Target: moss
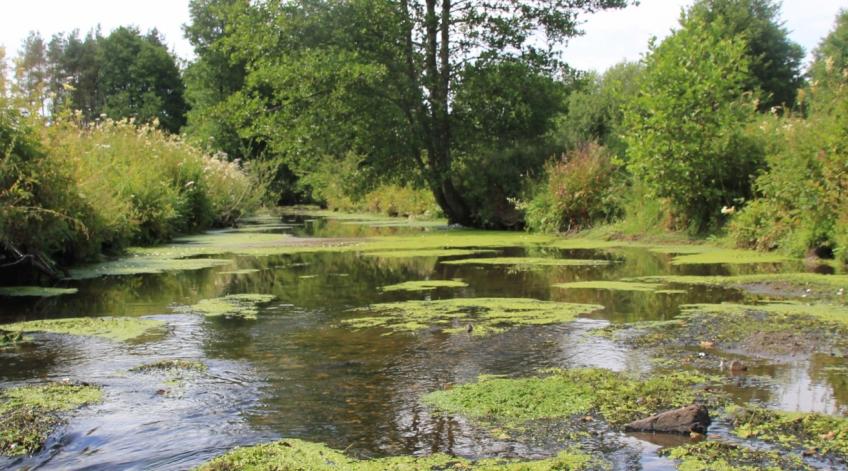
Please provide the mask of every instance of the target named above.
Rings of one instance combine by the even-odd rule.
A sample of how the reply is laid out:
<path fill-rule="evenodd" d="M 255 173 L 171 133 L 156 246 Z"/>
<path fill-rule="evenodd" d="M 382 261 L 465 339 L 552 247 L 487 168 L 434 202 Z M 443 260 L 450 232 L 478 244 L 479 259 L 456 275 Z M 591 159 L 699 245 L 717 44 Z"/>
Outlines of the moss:
<path fill-rule="evenodd" d="M 671 264 L 676 265 L 713 264 L 745 264 L 780 263 L 792 260 L 785 256 L 773 253 L 768 253 L 734 249 L 730 249 L 710 248 L 704 247 L 702 251 L 677 256 L 673 258 Z"/>
<path fill-rule="evenodd" d="M 130 369 L 129 371 L 143 373 L 156 371 L 169 373 L 187 371 L 192 371 L 202 373 L 207 371 L 208 367 L 205 363 L 196 360 L 174 359 L 166 359 L 138 366 Z"/>
<path fill-rule="evenodd" d="M 13 332 L 40 332 L 84 336 L 94 336 L 117 341 L 124 341 L 136 338 L 156 328 L 164 326 L 164 322 L 155 320 L 134 318 L 108 317 L 94 317 L 90 318 L 74 318 L 35 320 L 3 325 L 3 329 Z"/>
<path fill-rule="evenodd" d="M 22 297 L 26 296 L 37 297 L 51 297 L 69 294 L 74 294 L 79 291 L 75 288 L 60 288 L 50 287 L 28 286 L 11 286 L 9 287 L 0 287 L 0 296 L 15 297 Z"/>
<path fill-rule="evenodd" d="M 99 387 L 56 383 L 44 385 L 17 387 L 3 390 L 0 396 L 0 454 L 12 456 L 31 454 L 41 449 L 50 434 L 62 421 L 61 413 L 70 411 L 85 405 L 99 402 L 103 396 Z"/>
<path fill-rule="evenodd" d="M 619 291 L 628 291 L 657 292 L 663 285 L 658 283 L 638 282 L 614 281 L 597 280 L 593 281 L 575 282 L 555 284 L 553 286 L 558 288 L 573 289 L 597 289 Z"/>
<path fill-rule="evenodd" d="M 757 450 L 742 445 L 718 441 L 701 441 L 661 451 L 661 453 L 673 459 L 678 461 L 678 470 L 683 471 L 758 471 L 762 470 L 777 471 L 788 469 L 797 470 L 813 469 L 804 464 L 799 458 L 791 456 L 783 456 L 777 452 L 764 450 Z"/>
<path fill-rule="evenodd" d="M 737 407 L 730 410 L 735 434 L 742 438 L 754 438 L 790 449 L 801 449 L 838 458 L 843 464 L 848 463 L 848 418 L 814 413 L 797 413 L 769 410 L 762 407 L 751 406 L 747 407 Z"/>
<path fill-rule="evenodd" d="M 341 322 L 356 328 L 382 327 L 396 332 L 414 332 L 431 326 L 436 327 L 447 333 L 464 333 L 471 324 L 473 335 L 486 335 L 500 332 L 509 326 L 543 325 L 569 322 L 579 315 L 602 309 L 604 306 L 553 302 L 522 298 L 460 298 L 454 299 L 427 301 L 412 301 L 376 304 L 356 311 L 376 313 L 376 316 L 363 317 L 345 320 Z"/>
<path fill-rule="evenodd" d="M 132 256 L 117 260 L 70 269 L 69 279 L 78 280 L 95 278 L 103 276 L 113 276 L 162 273 L 168 271 L 199 270 L 219 266 L 228 265 L 233 262 L 229 260 L 202 258 L 180 259 L 167 257 L 147 256 Z"/>
<path fill-rule="evenodd" d="M 654 377 L 642 381 L 626 377 L 622 374 L 600 369 L 576 369 L 572 370 L 556 370 L 545 376 L 514 379 L 500 378 L 482 378 L 477 382 L 427 394 L 423 401 L 439 410 L 480 420 L 497 422 L 515 426 L 528 421 L 543 419 L 559 419 L 596 412 L 609 423 L 617 426 L 660 411 L 690 404 L 696 401 L 701 393 L 693 387 L 709 382 L 714 378 L 694 373 L 683 372 Z"/>
<path fill-rule="evenodd" d="M 430 280 L 410 281 L 381 287 L 381 289 L 386 292 L 399 291 L 428 291 L 440 288 L 461 288 L 466 287 L 469 285 L 461 280 L 455 279 L 453 280 Z"/>
<path fill-rule="evenodd" d="M 493 257 L 489 258 L 483 258 L 467 259 L 444 261 L 441 263 L 452 265 L 502 265 L 525 266 L 601 266 L 610 264 L 611 262 L 607 260 L 579 259 L 565 259 L 551 258 L 529 257 Z"/>
<path fill-rule="evenodd" d="M 443 454 L 437 454 L 425 456 L 407 456 L 380 458 L 369 460 L 357 460 L 322 444 L 293 439 L 289 439 L 249 447 L 237 448 L 200 466 L 197 470 L 206 471 L 219 471 L 242 470 L 246 471 L 297 470 L 333 471 L 337 470 L 354 471 L 381 471 L 385 470 L 404 471 L 449 470 L 514 471 L 606 469 L 606 464 L 578 450 L 564 451 L 552 458 L 534 461 L 522 461 L 503 459 L 485 459 L 476 462 Z"/>
<path fill-rule="evenodd" d="M 492 253 L 492 250 L 478 250 L 456 249 L 422 249 L 420 250 L 407 250 L 385 251 L 367 252 L 362 255 L 384 258 L 404 258 L 427 257 L 444 257 L 467 256 L 485 253 Z"/>
<path fill-rule="evenodd" d="M 269 303 L 275 299 L 275 295 L 257 294 L 235 294 L 222 297 L 202 300 L 196 304 L 183 310 L 194 312 L 198 312 L 209 317 L 225 316 L 230 317 L 238 317 L 248 319 L 256 319 L 258 312 L 258 305 Z"/>

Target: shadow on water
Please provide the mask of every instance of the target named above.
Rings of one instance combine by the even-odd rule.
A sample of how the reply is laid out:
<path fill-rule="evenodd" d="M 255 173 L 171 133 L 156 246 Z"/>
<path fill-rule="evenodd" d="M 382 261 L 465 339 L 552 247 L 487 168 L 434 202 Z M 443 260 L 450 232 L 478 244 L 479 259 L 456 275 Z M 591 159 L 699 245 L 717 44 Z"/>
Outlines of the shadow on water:
<path fill-rule="evenodd" d="M 475 380 L 479 374 L 528 375 L 541 368 L 598 367 L 619 371 L 646 372 L 652 365 L 647 355 L 588 331 L 616 323 L 670 319 L 679 314 L 681 304 L 747 300 L 751 295 L 727 288 L 690 287 L 683 294 L 554 288 L 556 283 L 669 274 L 729 274 L 725 266 L 672 266 L 671 256 L 633 248 L 597 251 L 507 247 L 478 257 L 546 257 L 610 260 L 606 266 L 519 267 L 506 265 L 442 264 L 449 257 L 379 258 L 355 252 L 298 254 L 257 257 L 222 255 L 234 261 L 232 266 L 156 274 L 106 277 L 67 283 L 80 291 L 76 294 L 44 299 L 0 298 L 0 319 L 6 321 L 77 316 L 150 316 L 167 321 L 168 334 L 156 339 L 124 343 L 34 333 L 31 344 L 0 351 L 0 380 L 4 386 L 66 378 L 103 385 L 105 402 L 77 412 L 62 433 L 39 454 L 25 459 L 0 459 L 0 467 L 173 469 L 191 467 L 234 447 L 282 437 L 293 437 L 322 442 L 360 457 L 394 454 L 445 452 L 467 457 L 502 456 L 533 458 L 549 456 L 569 443 L 551 437 L 496 439 L 487 430 L 456 417 L 435 415 L 419 401 L 427 392 Z M 358 315 L 350 310 L 380 302 L 453 297 L 515 297 L 604 305 L 604 309 L 568 324 L 519 328 L 485 337 L 426 330 L 414 334 L 392 333 L 380 328 L 352 330 L 339 321 Z M 739 400 L 764 402 L 786 410 L 840 412 L 848 406 L 848 367 L 842 359 L 815 355 L 810 360 L 758 366 L 754 373 L 769 380 L 729 389 Z M 238 230 L 326 237 L 371 237 L 445 228 L 392 226 L 382 222 L 325 220 L 287 216 L 281 220 Z M 668 469 L 672 463 L 656 454 L 664 444 L 636 435 L 613 434 L 589 439 L 585 445 L 607 454 L 622 469 Z M 176 307 L 233 293 L 273 293 L 277 300 L 261 308 L 257 320 L 206 318 L 192 314 L 176 314 Z M 159 374 L 130 373 L 132 367 L 166 358 L 195 358 L 209 365 L 208 373 L 178 380 Z M 462 279 L 468 287 L 421 292 L 382 292 L 380 286 L 420 279 Z"/>

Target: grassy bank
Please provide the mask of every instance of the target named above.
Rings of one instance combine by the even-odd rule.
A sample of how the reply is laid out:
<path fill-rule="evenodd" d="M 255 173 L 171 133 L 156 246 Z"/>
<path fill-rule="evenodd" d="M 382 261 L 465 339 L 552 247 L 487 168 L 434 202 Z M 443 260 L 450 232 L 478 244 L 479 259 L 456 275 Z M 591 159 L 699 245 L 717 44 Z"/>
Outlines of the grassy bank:
<path fill-rule="evenodd" d="M 207 155 L 188 144 L 151 126 L 137 126 L 131 121 L 103 121 L 95 125 L 83 126 L 72 115 L 47 124 L 39 118 L 27 118 L 0 102 L 0 260 L 0 264 L 21 274 L 21 267 L 51 272 L 56 264 L 65 265 L 120 252 L 130 245 L 152 244 L 166 241 L 178 234 L 232 224 L 259 205 L 262 188 L 238 163 Z"/>

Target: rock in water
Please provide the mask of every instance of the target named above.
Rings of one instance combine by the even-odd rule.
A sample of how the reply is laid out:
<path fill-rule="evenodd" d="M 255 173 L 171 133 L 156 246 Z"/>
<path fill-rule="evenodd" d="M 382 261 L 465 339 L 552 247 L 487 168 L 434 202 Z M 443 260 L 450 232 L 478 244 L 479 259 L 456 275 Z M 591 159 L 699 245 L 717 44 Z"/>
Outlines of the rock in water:
<path fill-rule="evenodd" d="M 711 422 L 708 410 L 704 405 L 694 405 L 694 404 L 677 409 L 664 412 L 642 419 L 631 422 L 625 426 L 625 431 L 642 432 L 677 433 L 688 434 L 694 432 L 704 434 Z"/>

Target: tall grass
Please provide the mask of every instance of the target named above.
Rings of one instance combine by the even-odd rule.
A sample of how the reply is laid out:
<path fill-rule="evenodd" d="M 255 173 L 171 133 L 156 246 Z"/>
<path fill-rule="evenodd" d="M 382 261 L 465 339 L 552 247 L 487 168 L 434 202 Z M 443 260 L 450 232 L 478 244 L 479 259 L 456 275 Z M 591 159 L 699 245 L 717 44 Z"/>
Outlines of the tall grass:
<path fill-rule="evenodd" d="M 261 185 L 238 163 L 207 155 L 176 137 L 150 126 L 137 126 L 131 121 L 104 121 L 92 126 L 83 126 L 74 115 L 46 125 L 35 119 L 25 119 L 7 107 L 3 107 L 0 134 L 2 149 L 0 168 L 0 238 L 5 252 L 38 253 L 66 262 L 90 259 L 102 253 L 114 253 L 132 244 L 149 244 L 167 240 L 179 234 L 215 226 L 230 225 L 259 205 L 262 194 Z"/>

